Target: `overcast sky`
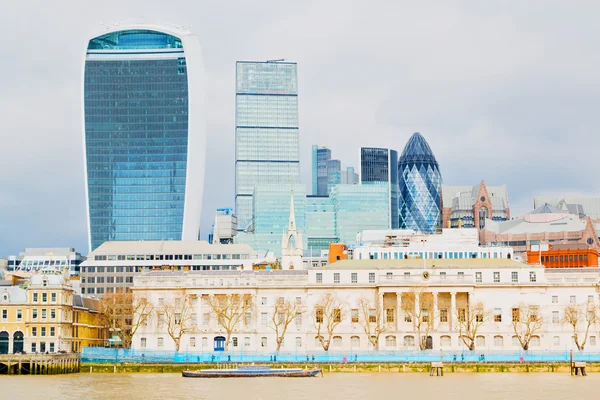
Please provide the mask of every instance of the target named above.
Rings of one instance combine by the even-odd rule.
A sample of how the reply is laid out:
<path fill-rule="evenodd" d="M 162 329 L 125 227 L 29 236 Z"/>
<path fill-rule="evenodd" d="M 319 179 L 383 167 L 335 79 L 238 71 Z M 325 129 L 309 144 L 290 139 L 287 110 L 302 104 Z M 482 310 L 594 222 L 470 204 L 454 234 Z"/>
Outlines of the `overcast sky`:
<path fill-rule="evenodd" d="M 444 182 L 451 185 L 473 185 L 484 179 L 488 185 L 507 184 L 513 216 L 532 209 L 534 195 L 553 194 L 600 195 L 598 164 L 600 106 L 600 1 L 515 1 L 304 1 L 163 1 L 150 0 L 92 1 L 26 0 L 3 3 L 0 12 L 0 124 L 0 257 L 17 253 L 26 247 L 73 247 L 86 255 L 87 247 L 82 146 L 81 80 L 84 54 L 88 39 L 112 23 L 134 22 L 185 25 L 199 35 L 203 51 L 207 85 L 208 147 L 202 233 L 206 237 L 217 207 L 234 206 L 234 102 L 235 60 L 285 59 L 298 62 L 302 182 L 310 186 L 310 149 L 313 144 L 326 145 L 343 164 L 357 167 L 359 146 L 391 147 L 401 151 L 412 132 L 420 131 L 430 144 L 440 164 Z"/>

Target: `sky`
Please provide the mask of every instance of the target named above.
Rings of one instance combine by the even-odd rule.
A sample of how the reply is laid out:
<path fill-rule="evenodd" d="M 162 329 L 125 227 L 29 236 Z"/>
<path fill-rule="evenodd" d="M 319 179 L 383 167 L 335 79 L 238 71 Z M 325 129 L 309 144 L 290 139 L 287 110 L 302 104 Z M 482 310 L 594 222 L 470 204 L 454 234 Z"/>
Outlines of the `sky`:
<path fill-rule="evenodd" d="M 217 207 L 234 207 L 234 138 L 235 60 L 280 59 L 298 62 L 301 180 L 310 187 L 311 145 L 326 145 L 344 165 L 357 167 L 360 146 L 390 147 L 401 152 L 412 132 L 422 132 L 438 159 L 445 185 L 475 185 L 483 179 L 489 185 L 507 184 L 513 217 L 531 210 L 534 195 L 577 195 L 600 196 L 598 169 L 600 84 L 600 23 L 600 2 L 581 0 L 576 3 L 550 0 L 509 1 L 346 1 L 338 0 L 186 1 L 128 0 L 112 1 L 23 0 L 3 3 L 0 13 L 0 163 L 0 258 L 15 254 L 27 247 L 72 247 L 87 255 L 87 230 L 84 181 L 81 90 L 84 55 L 88 40 L 112 24 L 137 23 L 185 26 L 200 37 L 205 67 L 208 146 L 201 236 L 207 237 Z"/>

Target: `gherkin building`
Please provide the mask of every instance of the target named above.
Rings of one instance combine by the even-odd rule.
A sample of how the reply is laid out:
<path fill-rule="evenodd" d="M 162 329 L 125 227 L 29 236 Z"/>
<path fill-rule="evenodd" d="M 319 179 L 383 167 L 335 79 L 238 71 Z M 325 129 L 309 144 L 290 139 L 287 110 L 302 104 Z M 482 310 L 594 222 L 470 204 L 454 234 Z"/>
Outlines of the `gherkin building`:
<path fill-rule="evenodd" d="M 435 233 L 441 228 L 442 220 L 442 212 L 441 195 L 442 179 L 438 163 L 430 147 L 424 137 L 418 132 L 413 134 L 407 143 L 399 159 L 398 166 L 399 200 L 399 224 L 401 229 L 412 229 L 418 232 L 430 234 Z"/>

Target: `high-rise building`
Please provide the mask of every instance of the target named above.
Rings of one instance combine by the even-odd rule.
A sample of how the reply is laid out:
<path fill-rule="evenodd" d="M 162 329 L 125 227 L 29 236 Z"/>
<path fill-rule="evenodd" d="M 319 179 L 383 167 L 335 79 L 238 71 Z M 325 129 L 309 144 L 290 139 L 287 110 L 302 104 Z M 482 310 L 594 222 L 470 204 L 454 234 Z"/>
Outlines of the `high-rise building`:
<path fill-rule="evenodd" d="M 319 257 L 322 251 L 328 250 L 330 243 L 335 243 L 338 241 L 335 229 L 335 213 L 332 198 L 327 196 L 307 196 L 306 201 L 306 226 L 307 248 L 305 248 L 305 254 L 314 257 Z"/>
<path fill-rule="evenodd" d="M 115 28 L 89 40 L 86 52 L 83 88 L 85 180 L 89 246 L 92 251 L 106 241 L 147 240 L 198 240 L 203 193 L 206 137 L 203 104 L 203 70 L 198 37 L 182 30 L 142 25 L 134 25 Z"/>
<path fill-rule="evenodd" d="M 385 148 L 380 148 L 362 147 L 360 154 L 361 171 L 360 178 L 360 184 L 387 183 L 390 209 L 389 216 L 389 228 L 393 229 L 397 229 L 399 224 L 398 211 L 399 207 L 398 200 L 398 171 L 397 167 L 398 163 L 398 155 L 397 151 Z"/>
<path fill-rule="evenodd" d="M 299 184 L 299 145 L 297 63 L 278 61 L 257 62 L 239 61 L 236 64 L 236 91 L 235 180 L 235 204 L 239 230 L 248 230 L 253 218 L 253 194 L 259 184 Z"/>
<path fill-rule="evenodd" d="M 346 167 L 346 169 L 341 171 L 341 178 L 340 183 L 343 184 L 351 184 L 349 185 L 358 184 L 359 182 L 359 177 L 357 173 L 355 172 L 354 167 Z"/>
<path fill-rule="evenodd" d="M 442 188 L 442 179 L 437 161 L 430 147 L 422 135 L 418 132 L 413 134 L 407 143 L 400 157 L 398 164 L 399 188 L 399 213 L 401 229 L 411 229 L 423 233 L 433 233 L 442 228 L 442 206 L 441 202 Z"/>
<path fill-rule="evenodd" d="M 312 194 L 315 196 L 328 196 L 328 162 L 331 158 L 331 150 L 325 147 L 321 147 L 313 144 L 312 149 Z"/>
<path fill-rule="evenodd" d="M 355 243 L 357 234 L 364 230 L 372 229 L 376 230 L 389 228 L 389 216 L 390 210 L 388 185 L 381 182 L 372 182 L 372 184 L 354 185 L 337 185 L 333 187 L 330 195 L 332 202 L 335 215 L 335 232 L 339 242 L 347 244 Z"/>
<path fill-rule="evenodd" d="M 331 190 L 333 186 L 341 183 L 341 172 L 342 168 L 341 165 L 341 161 L 332 159 L 327 162 L 327 173 L 328 177 L 327 184 L 327 191 L 325 195 L 328 195 Z"/>

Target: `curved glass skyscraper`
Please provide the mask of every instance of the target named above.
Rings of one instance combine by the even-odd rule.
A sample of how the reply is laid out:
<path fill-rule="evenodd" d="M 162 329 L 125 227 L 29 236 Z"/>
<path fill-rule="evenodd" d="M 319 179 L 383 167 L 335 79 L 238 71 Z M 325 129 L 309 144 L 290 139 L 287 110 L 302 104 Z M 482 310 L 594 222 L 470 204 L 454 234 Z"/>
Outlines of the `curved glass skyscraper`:
<path fill-rule="evenodd" d="M 428 233 L 435 233 L 441 226 L 442 215 L 441 194 L 442 179 L 437 161 L 430 147 L 422 135 L 417 132 L 412 135 L 405 147 L 399 159 L 398 166 L 399 196 L 399 209 L 400 229 L 412 229 L 419 232 Z"/>
<path fill-rule="evenodd" d="M 85 177 L 90 251 L 107 241 L 134 240 L 198 240 L 203 191 L 206 137 L 203 107 L 203 74 L 199 41 L 196 36 L 184 31 L 137 25 L 116 28 L 90 40 L 86 51 L 83 88 Z"/>

